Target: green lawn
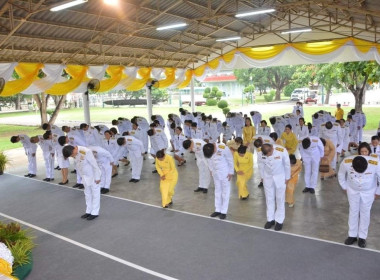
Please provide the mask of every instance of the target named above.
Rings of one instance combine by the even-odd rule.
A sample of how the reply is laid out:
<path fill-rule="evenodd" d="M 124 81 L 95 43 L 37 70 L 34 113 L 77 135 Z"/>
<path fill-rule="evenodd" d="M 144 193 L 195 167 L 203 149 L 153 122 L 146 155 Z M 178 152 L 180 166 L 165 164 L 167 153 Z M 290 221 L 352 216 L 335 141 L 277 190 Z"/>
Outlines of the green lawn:
<path fill-rule="evenodd" d="M 7 125 L 0 125 L 0 151 L 16 148 L 22 147 L 21 143 L 12 144 L 10 141 L 11 136 L 21 134 L 25 134 L 29 136 L 33 136 L 41 134 L 45 133 L 44 132 L 44 131 L 36 126 L 27 126 Z"/>

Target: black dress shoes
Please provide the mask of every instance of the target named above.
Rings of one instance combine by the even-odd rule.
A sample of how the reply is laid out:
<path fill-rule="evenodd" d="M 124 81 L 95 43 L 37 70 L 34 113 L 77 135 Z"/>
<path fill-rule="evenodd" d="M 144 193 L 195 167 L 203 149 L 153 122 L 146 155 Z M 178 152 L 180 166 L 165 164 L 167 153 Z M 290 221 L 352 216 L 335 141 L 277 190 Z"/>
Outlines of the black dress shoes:
<path fill-rule="evenodd" d="M 309 188 L 309 192 L 312 194 L 315 194 L 315 190 L 313 188 Z"/>
<path fill-rule="evenodd" d="M 311 190 L 308 188 L 304 188 L 302 192 L 305 193 L 309 192 Z"/>
<path fill-rule="evenodd" d="M 203 191 L 203 188 L 199 188 L 198 186 L 198 188 L 193 191 L 195 192 L 199 192 Z"/>
<path fill-rule="evenodd" d="M 90 216 L 92 215 L 90 214 L 86 213 L 80 217 L 83 219 L 86 219 Z"/>
<path fill-rule="evenodd" d="M 71 171 L 71 174 L 76 174 L 78 172 L 74 169 L 75 170 Z"/>
<path fill-rule="evenodd" d="M 103 188 L 101 190 L 101 194 L 105 194 L 109 192 L 109 189 Z"/>
<path fill-rule="evenodd" d="M 24 177 L 28 177 L 32 174 L 29 173 L 25 175 L 24 176 Z"/>
<path fill-rule="evenodd" d="M 116 174 L 112 175 L 112 179 L 113 178 L 119 175 L 117 174 L 119 173 L 114 173 Z"/>
<path fill-rule="evenodd" d="M 222 220 L 226 219 L 226 216 L 228 215 L 224 214 L 220 214 L 219 218 Z"/>
<path fill-rule="evenodd" d="M 277 231 L 281 231 L 283 227 L 283 224 L 279 223 L 276 223 L 274 230 Z"/>
<path fill-rule="evenodd" d="M 98 215 L 89 215 L 87 218 L 87 220 L 92 220 L 98 217 Z"/>
<path fill-rule="evenodd" d="M 259 188 L 263 187 L 263 182 L 260 182 L 258 186 Z"/>
<path fill-rule="evenodd" d="M 65 185 L 69 183 L 69 180 L 65 181 L 67 182 L 60 182 L 59 185 Z"/>
<path fill-rule="evenodd" d="M 79 184 L 77 183 L 72 187 L 74 188 L 78 188 Z"/>
<path fill-rule="evenodd" d="M 344 244 L 347 245 L 351 245 L 357 241 L 357 238 L 355 237 L 349 237 L 345 240 Z"/>
<path fill-rule="evenodd" d="M 264 224 L 264 229 L 269 229 L 273 226 L 275 225 L 275 221 L 273 220 L 271 221 L 267 221 L 265 225 Z"/>
<path fill-rule="evenodd" d="M 208 189 L 205 189 L 204 187 L 203 192 L 204 193 L 208 193 Z"/>
<path fill-rule="evenodd" d="M 222 214 L 219 212 L 215 212 L 211 214 L 210 217 L 216 217 Z"/>
<path fill-rule="evenodd" d="M 84 189 L 84 185 L 82 184 L 78 184 L 78 189 Z"/>
<path fill-rule="evenodd" d="M 361 248 L 365 248 L 366 246 L 366 240 L 361 238 L 359 238 L 358 241 L 358 246 Z"/>
<path fill-rule="evenodd" d="M 134 179 L 130 179 L 129 182 L 134 182 L 136 180 Z"/>
<path fill-rule="evenodd" d="M 29 174 L 29 178 L 32 178 L 37 176 L 34 174 Z"/>

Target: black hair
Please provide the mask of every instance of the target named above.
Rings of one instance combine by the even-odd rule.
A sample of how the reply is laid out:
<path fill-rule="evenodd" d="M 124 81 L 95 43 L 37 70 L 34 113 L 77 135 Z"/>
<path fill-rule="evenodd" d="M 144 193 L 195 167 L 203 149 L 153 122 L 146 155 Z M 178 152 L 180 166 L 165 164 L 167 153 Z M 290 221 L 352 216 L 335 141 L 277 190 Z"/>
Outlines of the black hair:
<path fill-rule="evenodd" d="M 331 129 L 333 126 L 331 122 L 332 121 L 327 121 L 329 122 L 326 122 L 325 126 L 327 129 Z"/>
<path fill-rule="evenodd" d="M 86 123 L 81 123 L 80 125 L 80 129 L 83 129 L 88 126 Z"/>
<path fill-rule="evenodd" d="M 187 150 L 191 145 L 191 140 L 187 140 L 183 141 L 183 148 Z"/>
<path fill-rule="evenodd" d="M 371 141 L 378 140 L 379 142 L 379 137 L 380 136 L 376 135 L 371 137 Z"/>
<path fill-rule="evenodd" d="M 62 126 L 61 130 L 62 128 L 62 131 L 65 131 L 68 127 L 69 126 L 64 126 L 66 125 Z"/>
<path fill-rule="evenodd" d="M 214 144 L 210 143 L 208 143 L 204 145 L 203 149 L 203 153 L 206 158 L 211 158 L 214 153 Z"/>
<path fill-rule="evenodd" d="M 128 133 L 130 132 L 126 131 L 122 133 L 122 136 L 128 136 L 130 134 Z"/>
<path fill-rule="evenodd" d="M 111 127 L 109 131 L 113 133 L 113 134 L 117 134 L 118 132 L 116 128 L 114 127 L 112 127 L 112 129 Z"/>
<path fill-rule="evenodd" d="M 367 161 L 364 157 L 359 155 L 354 158 L 352 162 L 352 166 L 355 171 L 359 173 L 364 173 L 366 170 L 368 166 L 368 162 Z"/>
<path fill-rule="evenodd" d="M 115 119 L 113 120 L 112 121 L 112 125 L 117 125 L 118 123 L 119 122 Z"/>
<path fill-rule="evenodd" d="M 263 142 L 261 138 L 256 139 L 253 143 L 253 145 L 257 148 L 261 147 L 263 143 Z"/>
<path fill-rule="evenodd" d="M 48 123 L 44 123 L 42 126 L 42 129 L 45 130 L 48 128 L 49 124 Z"/>
<path fill-rule="evenodd" d="M 358 147 L 358 153 L 360 156 L 360 151 L 362 148 L 366 148 L 369 152 L 370 155 L 371 153 L 371 149 L 370 145 L 366 142 L 361 142 Z"/>
<path fill-rule="evenodd" d="M 304 149 L 308 149 L 310 147 L 311 143 L 310 138 L 306 137 L 308 138 L 304 138 L 302 141 L 302 146 Z"/>
<path fill-rule="evenodd" d="M 170 128 L 174 130 L 176 127 L 176 125 L 174 121 L 172 124 L 171 122 Z"/>
<path fill-rule="evenodd" d="M 64 146 L 66 143 L 66 136 L 60 136 L 58 139 L 58 143 L 62 146 Z"/>
<path fill-rule="evenodd" d="M 125 138 L 121 137 L 120 136 L 117 140 L 118 145 L 120 146 L 124 145 L 125 141 Z"/>
<path fill-rule="evenodd" d="M 73 154 L 74 146 L 70 145 L 68 145 L 64 147 L 62 151 L 62 153 L 64 157 L 65 158 L 67 159 L 68 158 Z"/>
<path fill-rule="evenodd" d="M 313 119 L 318 119 L 319 115 L 318 113 L 314 113 L 313 117 L 315 118 Z"/>
<path fill-rule="evenodd" d="M 274 125 L 276 122 L 276 117 L 270 117 L 269 120 L 272 125 Z"/>
<path fill-rule="evenodd" d="M 227 122 L 224 122 L 223 121 L 222 126 L 227 126 Z"/>
<path fill-rule="evenodd" d="M 326 144 L 326 140 L 324 138 L 320 138 L 321 141 L 324 147 Z"/>
<path fill-rule="evenodd" d="M 196 122 L 192 122 L 191 125 L 191 127 L 197 127 L 197 123 Z"/>
<path fill-rule="evenodd" d="M 241 145 L 237 150 L 238 153 L 241 154 L 245 154 L 247 150 L 247 146 Z"/>
<path fill-rule="evenodd" d="M 269 134 L 269 138 L 270 137 L 275 141 L 277 141 L 278 137 L 278 134 L 275 132 L 273 132 Z"/>
<path fill-rule="evenodd" d="M 294 154 L 290 154 L 289 156 L 290 164 L 292 164 L 292 165 L 296 164 L 297 160 Z"/>
<path fill-rule="evenodd" d="M 239 143 L 243 143 L 243 139 L 240 137 L 236 137 L 235 140 L 235 142 Z"/>
<path fill-rule="evenodd" d="M 18 141 L 18 136 L 12 136 L 10 139 L 11 142 L 13 143 L 17 143 Z"/>
<path fill-rule="evenodd" d="M 165 154 L 164 150 L 160 150 L 156 152 L 156 157 L 159 158 L 159 159 L 164 157 L 165 155 Z"/>
<path fill-rule="evenodd" d="M 43 138 L 46 140 L 49 139 L 50 134 L 51 136 L 51 131 L 47 131 L 43 134 Z"/>
<path fill-rule="evenodd" d="M 292 130 L 292 126 L 289 124 L 284 127 L 286 128 L 290 128 L 288 129 Z"/>
<path fill-rule="evenodd" d="M 182 133 L 182 128 L 179 126 L 177 126 L 176 129 L 180 130 Z"/>
<path fill-rule="evenodd" d="M 147 132 L 148 136 L 153 136 L 154 134 L 154 133 L 153 129 L 149 129 Z"/>

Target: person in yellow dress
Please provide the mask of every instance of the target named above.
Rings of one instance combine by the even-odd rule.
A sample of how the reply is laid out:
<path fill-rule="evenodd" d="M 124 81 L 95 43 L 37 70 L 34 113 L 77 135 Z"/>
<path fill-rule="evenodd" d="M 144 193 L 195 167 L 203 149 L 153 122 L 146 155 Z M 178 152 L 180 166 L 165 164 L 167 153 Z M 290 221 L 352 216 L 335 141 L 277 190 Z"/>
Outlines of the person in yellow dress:
<path fill-rule="evenodd" d="M 344 115 L 344 110 L 341 108 L 341 104 L 337 104 L 337 109 L 335 113 L 335 119 L 338 120 L 339 120 L 343 119 Z"/>
<path fill-rule="evenodd" d="M 245 126 L 243 129 L 243 144 L 248 147 L 251 152 L 252 150 L 252 146 L 253 138 L 256 134 L 256 130 L 254 126 L 252 126 L 252 122 L 250 118 L 246 117 L 248 118 L 245 118 Z"/>
<path fill-rule="evenodd" d="M 167 208 L 173 204 L 172 198 L 174 194 L 174 190 L 178 180 L 178 174 L 173 157 L 169 155 L 166 155 L 163 150 L 156 152 L 156 164 L 155 162 L 156 169 L 160 177 L 160 189 L 162 200 L 162 207 Z"/>
<path fill-rule="evenodd" d="M 236 184 L 238 188 L 239 197 L 243 200 L 245 200 L 249 197 L 249 193 L 247 189 L 247 181 L 252 177 L 253 171 L 253 155 L 251 152 L 247 151 L 247 147 L 245 146 L 240 146 L 236 152 L 234 154 L 234 168 L 237 174 L 237 179 Z"/>
<path fill-rule="evenodd" d="M 287 150 L 289 155 L 292 154 L 294 154 L 297 148 L 298 142 L 298 140 L 296 136 L 292 131 L 292 126 L 290 125 L 286 125 L 284 133 L 282 133 L 281 138 L 285 143 L 284 142 L 284 146 Z"/>
<path fill-rule="evenodd" d="M 294 193 L 297 183 L 298 183 L 299 175 L 302 169 L 302 164 L 300 160 L 298 159 L 293 155 L 289 155 L 290 162 L 291 166 L 291 177 L 288 182 L 286 188 L 286 198 L 285 200 L 286 202 L 290 208 L 294 207 Z"/>

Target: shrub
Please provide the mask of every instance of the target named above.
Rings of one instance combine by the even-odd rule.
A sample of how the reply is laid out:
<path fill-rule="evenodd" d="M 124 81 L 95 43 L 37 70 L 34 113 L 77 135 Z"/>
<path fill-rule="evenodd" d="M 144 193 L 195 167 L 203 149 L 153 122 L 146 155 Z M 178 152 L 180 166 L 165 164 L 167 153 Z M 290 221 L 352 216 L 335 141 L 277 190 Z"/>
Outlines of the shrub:
<path fill-rule="evenodd" d="M 287 87 L 286 85 L 283 91 L 284 95 L 288 97 L 290 97 L 292 92 L 293 92 L 296 87 L 297 89 L 297 85 L 293 83 L 290 84 L 287 85 Z"/>
<path fill-rule="evenodd" d="M 218 102 L 217 105 L 220 109 L 224 109 L 224 108 L 228 107 L 228 102 L 226 100 L 222 100 Z"/>
<path fill-rule="evenodd" d="M 275 94 L 275 92 L 274 94 L 271 90 L 271 92 L 265 95 L 264 94 L 264 98 L 266 102 L 270 102 L 273 101 Z"/>
<path fill-rule="evenodd" d="M 230 112 L 230 108 L 226 107 L 224 108 L 223 109 L 223 114 L 226 115 Z"/>
<path fill-rule="evenodd" d="M 204 91 L 204 93 L 210 93 L 211 91 L 210 87 L 206 87 Z"/>
<path fill-rule="evenodd" d="M 217 100 L 213 99 L 207 99 L 206 101 L 206 105 L 209 106 L 216 106 L 217 104 Z"/>

